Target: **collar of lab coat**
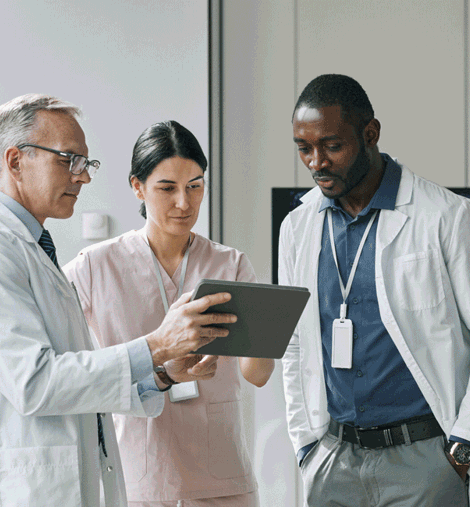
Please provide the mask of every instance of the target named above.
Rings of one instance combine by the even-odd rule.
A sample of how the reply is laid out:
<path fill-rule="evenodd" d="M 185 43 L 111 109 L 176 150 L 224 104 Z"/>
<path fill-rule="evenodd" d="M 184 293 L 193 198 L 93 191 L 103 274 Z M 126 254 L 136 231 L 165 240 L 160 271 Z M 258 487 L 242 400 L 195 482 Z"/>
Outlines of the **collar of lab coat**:
<path fill-rule="evenodd" d="M 17 237 L 22 241 L 28 243 L 35 252 L 41 262 L 54 276 L 57 286 L 64 290 L 64 284 L 67 288 L 67 292 L 73 291 L 62 270 L 57 268 L 49 257 L 35 239 L 24 223 L 11 211 L 7 208 L 4 204 L 0 203 L 0 232 L 4 231 L 6 233 Z"/>

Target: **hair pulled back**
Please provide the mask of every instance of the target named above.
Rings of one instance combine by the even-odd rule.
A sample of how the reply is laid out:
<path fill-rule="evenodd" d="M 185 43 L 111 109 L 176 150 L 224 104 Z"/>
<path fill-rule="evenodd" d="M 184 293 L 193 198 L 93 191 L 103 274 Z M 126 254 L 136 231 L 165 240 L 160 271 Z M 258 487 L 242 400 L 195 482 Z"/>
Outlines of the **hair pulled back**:
<path fill-rule="evenodd" d="M 131 170 L 128 177 L 130 185 L 134 175 L 140 182 L 145 183 L 147 179 L 156 167 L 165 160 L 176 156 L 194 161 L 199 165 L 204 173 L 207 167 L 207 160 L 197 139 L 190 131 L 176 121 L 172 120 L 153 124 L 147 128 L 139 137 L 134 146 L 131 164 Z M 145 203 L 143 202 L 140 208 L 140 214 L 147 219 Z"/>

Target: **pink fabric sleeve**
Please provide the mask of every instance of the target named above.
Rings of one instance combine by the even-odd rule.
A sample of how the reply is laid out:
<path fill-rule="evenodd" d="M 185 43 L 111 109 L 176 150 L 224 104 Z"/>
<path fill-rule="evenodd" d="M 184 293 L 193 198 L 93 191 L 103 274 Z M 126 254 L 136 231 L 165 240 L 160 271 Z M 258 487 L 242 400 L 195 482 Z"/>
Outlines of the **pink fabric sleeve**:
<path fill-rule="evenodd" d="M 246 255 L 243 252 L 240 257 L 237 273 L 236 281 L 253 283 L 257 283 L 257 278 L 255 272 L 251 263 Z"/>

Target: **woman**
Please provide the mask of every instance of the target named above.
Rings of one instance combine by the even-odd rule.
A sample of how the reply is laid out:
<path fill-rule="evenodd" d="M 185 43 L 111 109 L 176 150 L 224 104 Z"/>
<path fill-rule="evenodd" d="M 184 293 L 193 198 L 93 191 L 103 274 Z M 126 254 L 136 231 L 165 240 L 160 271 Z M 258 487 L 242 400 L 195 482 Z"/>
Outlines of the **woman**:
<path fill-rule="evenodd" d="M 129 181 L 136 196 L 142 203 L 140 212 L 146 219 L 145 227 L 86 249 L 63 270 L 76 285 L 87 320 L 102 347 L 128 340 L 147 334 L 159 326 L 165 317 L 165 304 L 170 307 L 178 298 L 178 293 L 191 291 L 201 278 L 223 279 L 251 282 L 256 280 L 252 266 L 245 255 L 234 249 L 215 243 L 192 232 L 204 194 L 204 177 L 207 161 L 198 142 L 192 133 L 175 121 L 154 124 L 142 133 L 134 148 Z M 239 369 L 246 380 L 260 387 L 266 383 L 275 367 L 272 359 L 219 357 L 215 378 L 198 382 L 199 397 L 177 402 L 166 401 L 162 414 L 156 419 L 137 418 L 115 415 L 115 422 L 127 486 L 129 505 L 133 507 L 253 507 L 258 505 L 257 487 L 246 450 L 241 419 Z"/>

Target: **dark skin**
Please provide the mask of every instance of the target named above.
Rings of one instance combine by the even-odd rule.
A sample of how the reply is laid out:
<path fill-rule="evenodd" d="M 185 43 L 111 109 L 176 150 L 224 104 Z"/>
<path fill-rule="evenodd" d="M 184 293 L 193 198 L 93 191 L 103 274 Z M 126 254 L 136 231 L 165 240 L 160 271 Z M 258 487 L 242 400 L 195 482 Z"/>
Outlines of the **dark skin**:
<path fill-rule="evenodd" d="M 346 120 L 339 105 L 335 105 L 316 109 L 300 106 L 295 112 L 293 120 L 294 141 L 298 147 L 300 157 L 325 196 L 338 200 L 342 207 L 350 216 L 355 217 L 368 205 L 380 185 L 384 172 L 383 164 L 378 147 L 381 125 L 377 119 L 372 119 L 365 127 L 362 132 Z M 457 464 L 452 456 L 446 452 L 446 457 L 464 481 L 470 466 Z"/>
<path fill-rule="evenodd" d="M 380 185 L 383 174 L 382 160 L 377 145 L 380 135 L 380 124 L 378 120 L 374 119 L 367 125 L 361 137 L 357 134 L 355 127 L 344 120 L 341 110 L 341 106 L 329 106 L 324 108 L 316 109 L 301 107 L 295 112 L 293 122 L 294 142 L 298 145 L 300 158 L 311 172 L 313 177 L 325 195 L 330 198 L 339 199 L 340 204 L 347 213 L 354 217 L 366 207 Z"/>

